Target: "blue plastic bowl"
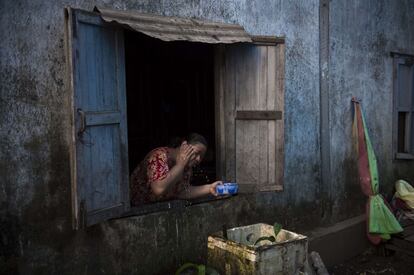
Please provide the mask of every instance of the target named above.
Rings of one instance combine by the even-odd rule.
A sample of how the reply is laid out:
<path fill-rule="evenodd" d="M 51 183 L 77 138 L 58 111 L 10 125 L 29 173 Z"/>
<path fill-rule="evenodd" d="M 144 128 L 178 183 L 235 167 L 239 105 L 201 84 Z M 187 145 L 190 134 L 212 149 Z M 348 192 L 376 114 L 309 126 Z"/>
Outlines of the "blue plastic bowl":
<path fill-rule="evenodd" d="M 216 187 L 216 191 L 218 195 L 228 195 L 237 194 L 238 192 L 238 185 L 239 184 L 235 183 L 226 182 L 221 185 L 217 185 Z"/>

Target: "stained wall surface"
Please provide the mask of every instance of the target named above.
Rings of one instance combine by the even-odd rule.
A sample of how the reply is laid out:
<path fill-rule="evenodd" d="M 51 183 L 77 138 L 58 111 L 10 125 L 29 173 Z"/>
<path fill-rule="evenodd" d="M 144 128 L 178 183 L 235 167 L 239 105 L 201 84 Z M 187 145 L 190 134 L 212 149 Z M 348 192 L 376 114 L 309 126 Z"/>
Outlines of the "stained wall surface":
<path fill-rule="evenodd" d="M 374 146 L 378 156 L 381 180 L 385 190 L 391 190 L 393 180 L 401 176 L 413 181 L 412 162 L 393 162 L 391 149 L 392 99 L 392 67 L 389 51 L 395 50 L 407 53 L 414 53 L 414 36 L 412 28 L 414 17 L 414 3 L 410 1 L 330 1 L 329 115 L 331 163 L 329 187 L 321 183 L 319 56 L 319 1 L 264 1 L 168 1 L 40 1 L 0 1 L 0 146 L 1 150 L 0 159 L 0 271 L 18 271 L 22 274 L 40 273 L 83 274 L 167 273 L 185 262 L 205 262 L 207 234 L 223 229 L 223 225 L 230 227 L 260 222 L 280 222 L 287 228 L 301 232 L 323 224 L 329 224 L 362 213 L 364 198 L 360 193 L 351 145 L 351 113 L 350 96 L 355 95 L 362 98 Z M 117 9 L 130 9 L 169 16 L 191 17 L 215 21 L 241 24 L 249 34 L 283 36 L 286 40 L 285 109 L 285 175 L 283 192 L 252 195 L 240 195 L 230 199 L 147 215 L 114 220 L 80 231 L 73 231 L 71 227 L 71 202 L 68 130 L 70 115 L 64 44 L 64 6 L 92 10 L 95 5 Z"/>
<path fill-rule="evenodd" d="M 351 123 L 353 114 L 350 99 L 354 96 L 361 100 L 362 106 L 373 146 L 378 160 L 380 191 L 390 195 L 395 181 L 399 178 L 404 178 L 412 183 L 414 179 L 413 169 L 414 161 L 395 161 L 392 148 L 393 124 L 393 69 L 391 52 L 396 52 L 402 54 L 414 54 L 414 31 L 412 27 L 414 23 L 414 1 L 390 1 L 384 2 L 351 0 L 353 1 L 331 1 L 330 14 L 330 83 L 329 92 L 330 104 L 331 166 L 332 187 L 334 200 L 333 211 L 334 216 L 341 216 L 354 206 L 355 196 L 359 191 L 357 175 L 352 172 L 356 170 L 354 158 L 355 152 L 350 141 L 352 136 Z"/>

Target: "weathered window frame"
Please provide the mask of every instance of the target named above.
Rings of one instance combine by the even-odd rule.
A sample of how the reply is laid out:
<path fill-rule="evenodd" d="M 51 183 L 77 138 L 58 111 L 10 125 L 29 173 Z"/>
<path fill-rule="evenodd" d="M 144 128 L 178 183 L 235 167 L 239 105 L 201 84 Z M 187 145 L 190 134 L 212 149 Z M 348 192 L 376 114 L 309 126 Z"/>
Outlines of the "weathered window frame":
<path fill-rule="evenodd" d="M 405 54 L 391 53 L 393 60 L 393 154 L 395 160 L 414 160 L 414 130 L 413 128 L 414 122 L 414 56 Z M 400 99 L 403 97 L 403 93 L 400 81 L 405 81 L 408 92 L 404 93 L 407 95 L 408 106 L 404 107 L 400 106 L 400 101 L 405 99 Z M 402 79 L 402 74 L 400 70 L 400 65 L 409 66 L 409 75 L 408 79 Z M 399 127 L 400 122 L 399 118 L 401 113 L 406 113 L 403 129 L 403 133 L 400 132 L 401 127 Z M 398 142 L 403 139 L 403 145 L 404 149 L 400 150 L 401 145 Z"/>
<path fill-rule="evenodd" d="M 275 97 L 282 95 L 280 99 L 275 105 L 276 110 L 262 111 L 264 110 L 243 111 L 236 110 L 234 120 L 250 120 L 257 121 L 270 120 L 279 121 L 275 127 L 281 132 L 277 134 L 277 144 L 275 153 L 278 161 L 275 181 L 272 185 L 254 186 L 243 186 L 248 188 L 241 188 L 242 191 L 246 193 L 272 191 L 283 191 L 284 149 L 284 38 L 264 36 L 251 36 L 251 45 L 275 47 L 275 53 L 279 58 L 273 69 L 270 73 L 274 73 L 272 82 L 278 80 L 277 88 L 279 92 Z M 66 53 L 68 68 L 68 85 L 70 90 L 68 96 L 70 97 L 72 117 L 72 131 L 70 139 L 72 141 L 71 150 L 71 163 L 73 218 L 73 222 L 74 228 L 81 228 L 99 222 L 96 218 L 91 224 L 87 218 L 88 214 L 84 203 L 82 204 L 78 198 L 78 186 L 76 174 L 76 155 L 74 154 L 77 140 L 76 135 L 79 122 L 74 105 L 75 88 L 74 79 L 76 68 L 74 60 L 76 59 L 78 54 L 73 47 L 73 32 L 77 31 L 78 23 L 73 16 L 73 11 L 70 7 L 65 10 L 65 19 Z M 115 215 L 109 214 L 102 215 L 102 221 L 109 219 L 135 215 L 143 215 L 151 213 L 186 207 L 197 204 L 225 199 L 230 197 L 222 197 L 216 198 L 209 197 L 192 200 L 175 200 L 150 204 L 137 208 L 125 207 L 124 213 Z M 223 87 L 218 87 L 215 82 L 215 90 L 216 100 L 215 104 L 216 112 L 216 129 L 219 129 L 216 141 L 218 153 L 222 146 L 224 136 L 220 135 L 224 121 L 222 112 L 223 102 L 217 100 L 219 93 L 223 92 Z M 217 156 L 217 175 L 223 175 L 221 174 L 226 168 L 226 163 Z M 216 53 L 215 58 L 215 62 L 220 63 L 220 55 L 224 46 L 220 44 L 215 46 Z M 82 16 L 97 15 L 97 12 L 91 12 L 79 10 Z M 102 24 L 102 20 L 98 19 L 92 19 L 91 24 Z M 215 64 L 215 75 L 219 72 Z M 276 66 L 280 66 L 280 70 L 276 70 Z M 265 74 L 270 74 L 266 70 Z"/>

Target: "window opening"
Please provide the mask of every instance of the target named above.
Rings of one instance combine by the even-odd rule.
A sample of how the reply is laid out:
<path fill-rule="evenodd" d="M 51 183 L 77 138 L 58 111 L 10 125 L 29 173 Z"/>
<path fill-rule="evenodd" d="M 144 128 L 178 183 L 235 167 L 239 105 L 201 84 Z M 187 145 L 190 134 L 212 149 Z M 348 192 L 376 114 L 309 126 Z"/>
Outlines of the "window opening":
<path fill-rule="evenodd" d="M 123 25 L 139 26 L 145 29 L 149 22 L 141 18 L 154 18 L 155 25 L 172 19 L 107 10 L 104 21 L 98 14 L 69 8 L 65 12 L 66 45 L 72 110 L 72 133 L 71 159 L 73 222 L 75 228 L 92 225 L 98 222 L 130 213 L 128 190 L 130 173 L 149 151 L 157 147 L 167 145 L 172 137 L 186 135 L 191 132 L 198 132 L 207 138 L 209 145 L 204 161 L 194 172 L 192 185 L 200 185 L 214 181 L 218 172 L 222 180 L 236 181 L 241 185 L 239 191 L 250 192 L 283 191 L 284 146 L 283 102 L 284 96 L 284 40 L 272 37 L 250 37 L 240 26 L 219 24 L 211 23 L 201 24 L 195 20 L 181 19 L 174 33 L 161 31 L 161 36 L 170 40 L 187 38 L 204 43 L 184 41 L 166 42 L 122 28 L 119 24 L 107 23 L 115 21 Z M 208 197 L 189 201 L 173 200 L 160 205 L 164 210 L 208 201 Z M 251 181 L 236 177 L 236 173 L 248 169 L 258 173 L 260 178 L 256 177 Z M 134 209 L 145 214 L 161 210 L 149 203 L 145 208 Z M 249 152 L 255 152 L 267 148 L 260 157 L 252 161 Z M 266 104 L 249 104 L 260 99 L 267 99 Z M 242 151 L 246 157 L 237 157 L 237 151 Z M 234 43 L 229 45 L 218 45 L 205 43 Z M 260 135 L 261 142 L 257 142 L 256 134 Z M 235 42 L 254 42 L 249 44 Z M 261 173 L 263 169 L 270 173 Z"/>
<path fill-rule="evenodd" d="M 409 56 L 395 54 L 394 57 L 395 80 L 394 85 L 394 114 L 395 116 L 394 121 L 395 125 L 394 127 L 395 143 L 394 147 L 396 159 L 414 159 L 414 117 L 413 119 L 414 111 L 414 73 L 413 58 Z"/>
<path fill-rule="evenodd" d="M 208 141 L 208 150 L 202 163 L 193 169 L 191 185 L 202 185 L 216 181 L 215 144 L 214 81 L 214 45 L 184 41 L 166 42 L 136 32 L 125 30 L 126 89 L 127 93 L 128 150 L 129 154 L 129 166 L 130 174 L 152 149 L 168 145 L 173 137 L 183 137 L 192 132 L 201 133 Z"/>

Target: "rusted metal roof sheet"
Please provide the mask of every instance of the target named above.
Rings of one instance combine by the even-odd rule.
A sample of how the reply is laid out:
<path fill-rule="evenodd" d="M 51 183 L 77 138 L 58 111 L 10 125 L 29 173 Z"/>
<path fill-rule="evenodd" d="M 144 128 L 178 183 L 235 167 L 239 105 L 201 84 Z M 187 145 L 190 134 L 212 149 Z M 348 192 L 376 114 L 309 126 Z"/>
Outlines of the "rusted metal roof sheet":
<path fill-rule="evenodd" d="M 116 22 L 120 24 L 126 25 L 133 29 L 146 35 L 166 41 L 176 41 L 180 40 L 207 43 L 225 43 L 248 42 L 252 42 L 251 38 L 241 25 L 220 23 L 187 18 L 171 17 L 140 13 L 132 11 L 123 11 L 99 8 L 95 6 L 95 11 L 99 12 L 104 21 L 109 22 Z"/>

